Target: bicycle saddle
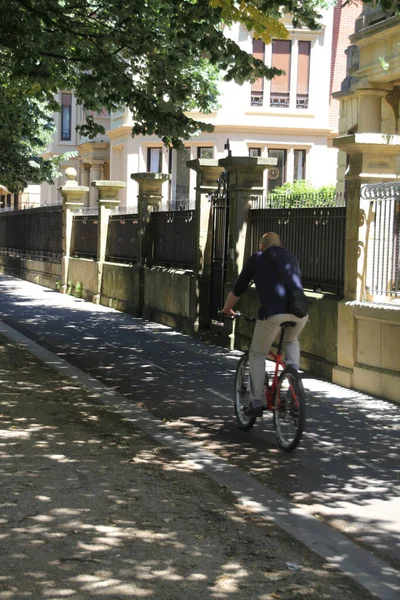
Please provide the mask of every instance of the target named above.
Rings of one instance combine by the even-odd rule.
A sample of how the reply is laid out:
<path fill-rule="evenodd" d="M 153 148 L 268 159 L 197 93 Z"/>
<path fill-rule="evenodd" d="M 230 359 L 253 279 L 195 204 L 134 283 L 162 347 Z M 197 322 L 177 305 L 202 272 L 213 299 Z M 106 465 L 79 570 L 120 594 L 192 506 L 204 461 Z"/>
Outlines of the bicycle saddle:
<path fill-rule="evenodd" d="M 281 323 L 280 327 L 283 328 L 294 327 L 296 324 L 297 323 L 292 321 L 289 321 Z"/>

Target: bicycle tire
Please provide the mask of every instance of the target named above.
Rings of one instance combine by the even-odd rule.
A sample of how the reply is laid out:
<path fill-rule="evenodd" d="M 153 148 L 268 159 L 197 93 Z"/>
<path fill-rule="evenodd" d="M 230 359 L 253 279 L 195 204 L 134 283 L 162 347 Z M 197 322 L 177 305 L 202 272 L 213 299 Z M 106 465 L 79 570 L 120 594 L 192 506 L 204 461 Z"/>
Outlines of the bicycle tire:
<path fill-rule="evenodd" d="M 277 388 L 275 395 L 275 405 L 273 417 L 275 432 L 279 446 L 289 453 L 297 447 L 301 439 L 305 424 L 305 394 L 301 378 L 298 372 L 292 367 L 286 367 L 279 377 Z"/>
<path fill-rule="evenodd" d="M 253 426 L 256 420 L 256 417 L 250 417 L 245 415 L 243 411 L 244 404 L 243 403 L 247 388 L 248 368 L 248 364 L 249 358 L 247 353 L 240 358 L 236 371 L 234 385 L 234 408 L 237 424 L 240 429 L 244 431 L 250 430 Z"/>

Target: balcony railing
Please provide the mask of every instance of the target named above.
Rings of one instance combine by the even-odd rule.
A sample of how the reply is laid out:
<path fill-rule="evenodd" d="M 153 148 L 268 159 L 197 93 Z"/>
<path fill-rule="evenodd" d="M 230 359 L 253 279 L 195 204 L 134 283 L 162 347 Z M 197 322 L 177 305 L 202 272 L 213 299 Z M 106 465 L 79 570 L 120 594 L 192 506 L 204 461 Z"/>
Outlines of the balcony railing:
<path fill-rule="evenodd" d="M 290 94 L 289 92 L 279 93 L 275 92 L 271 92 L 270 97 L 270 106 L 272 107 L 283 108 L 288 108 L 289 106 L 290 98 Z"/>
<path fill-rule="evenodd" d="M 262 106 L 263 104 L 263 91 L 252 91 L 251 96 L 251 106 Z"/>
<path fill-rule="evenodd" d="M 296 99 L 296 108 L 299 109 L 308 109 L 309 105 L 309 95 L 308 93 L 306 94 L 297 94 Z"/>

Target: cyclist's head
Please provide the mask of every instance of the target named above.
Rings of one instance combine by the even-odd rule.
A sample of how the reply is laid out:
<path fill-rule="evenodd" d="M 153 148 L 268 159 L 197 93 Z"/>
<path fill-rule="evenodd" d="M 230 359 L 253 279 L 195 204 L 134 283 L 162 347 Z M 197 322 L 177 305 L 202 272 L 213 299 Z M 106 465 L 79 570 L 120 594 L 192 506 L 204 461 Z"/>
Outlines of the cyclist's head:
<path fill-rule="evenodd" d="M 260 242 L 260 250 L 262 250 L 263 251 L 272 246 L 281 246 L 281 241 L 279 235 L 273 232 L 268 232 L 263 235 Z"/>

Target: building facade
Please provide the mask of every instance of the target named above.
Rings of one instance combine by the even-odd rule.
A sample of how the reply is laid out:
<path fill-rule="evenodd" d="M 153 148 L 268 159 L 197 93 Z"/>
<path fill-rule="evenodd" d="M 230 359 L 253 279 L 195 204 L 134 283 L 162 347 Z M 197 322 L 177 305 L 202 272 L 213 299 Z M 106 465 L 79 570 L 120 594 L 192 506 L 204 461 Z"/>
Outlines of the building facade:
<path fill-rule="evenodd" d="M 163 185 L 164 206 L 171 208 L 194 204 L 195 173 L 186 169 L 186 161 L 198 158 L 221 158 L 225 156 L 227 138 L 233 156 L 276 157 L 277 169 L 270 171 L 264 182 L 264 188 L 270 191 L 286 182 L 305 179 L 317 187 L 336 183 L 337 150 L 333 147 L 332 140 L 338 133 L 339 101 L 330 95 L 338 88 L 346 72 L 345 50 L 361 7 L 353 5 L 343 7 L 341 0 L 337 6 L 324 12 L 320 30 L 294 29 L 289 18 L 284 22 L 290 34 L 289 40 L 275 40 L 268 47 L 237 24 L 228 34 L 246 51 L 253 54 L 268 64 L 283 69 L 285 74 L 271 81 L 261 80 L 240 86 L 232 82 L 221 82 L 220 110 L 210 115 L 190 114 L 215 126 L 213 133 L 203 133 L 185 142 L 185 148 L 179 151 L 166 149 L 157 137 L 131 137 L 132 122 L 128 111 L 111 115 L 110 140 L 110 173 L 112 179 L 127 181 L 127 187 L 122 196 L 122 204 L 134 206 L 137 196 L 137 183 L 129 178 L 131 173 L 149 171 L 169 173 L 172 179 Z"/>

